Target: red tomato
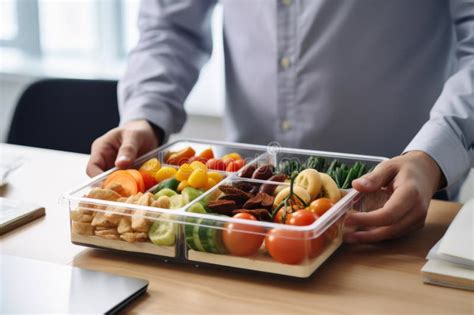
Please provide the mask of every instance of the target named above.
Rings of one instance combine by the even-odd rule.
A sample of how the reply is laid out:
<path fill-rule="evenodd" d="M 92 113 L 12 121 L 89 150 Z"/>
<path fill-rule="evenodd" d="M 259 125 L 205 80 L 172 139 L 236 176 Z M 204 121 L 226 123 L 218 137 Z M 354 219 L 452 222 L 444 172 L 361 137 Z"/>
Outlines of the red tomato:
<path fill-rule="evenodd" d="M 318 216 L 309 210 L 305 209 L 294 212 L 289 220 L 287 218 L 287 224 L 292 225 L 301 226 L 305 226 L 310 225 L 317 220 Z M 309 257 L 316 257 L 321 253 L 324 246 L 325 239 L 324 235 L 314 238 L 309 235 L 305 235 L 305 239 L 309 242 Z"/>
<path fill-rule="evenodd" d="M 224 161 L 224 163 L 228 162 L 228 164 L 226 164 L 226 171 L 229 172 L 235 172 L 237 171 L 244 166 L 245 162 L 244 160 L 235 160 L 229 161 L 232 159 L 228 159 Z"/>
<path fill-rule="evenodd" d="M 339 232 L 339 227 L 337 222 L 328 228 L 324 234 L 324 237 L 327 243 L 329 243 L 338 236 Z"/>
<path fill-rule="evenodd" d="M 239 159 L 234 162 L 235 163 L 238 165 L 238 170 L 242 168 L 246 163 L 247 162 L 243 159 Z"/>
<path fill-rule="evenodd" d="M 225 171 L 226 167 L 226 166 L 222 160 L 218 159 L 209 159 L 206 163 L 206 165 L 209 169 Z"/>
<path fill-rule="evenodd" d="M 147 172 L 145 171 L 139 171 L 143 178 L 145 189 L 146 190 L 150 189 L 152 187 L 157 184 L 157 182 L 155 178 Z"/>
<path fill-rule="evenodd" d="M 265 245 L 272 258 L 279 262 L 286 264 L 299 264 L 306 258 L 309 251 L 309 242 L 305 241 L 304 232 L 296 231 L 290 231 L 278 229 L 271 229 L 268 233 L 265 239 Z"/>
<path fill-rule="evenodd" d="M 222 234 L 224 244 L 226 248 L 232 255 L 243 256 L 249 256 L 255 254 L 261 246 L 265 237 L 264 234 L 265 230 L 261 227 L 238 223 L 227 223 Z M 253 215 L 246 213 L 240 213 L 233 216 L 235 218 L 257 221 Z"/>
<path fill-rule="evenodd" d="M 284 210 L 284 208 L 281 208 L 277 213 L 274 219 L 274 222 L 277 223 L 282 223 L 282 218 Z M 287 210 L 285 222 L 286 224 L 291 217 L 293 212 L 290 207 L 287 207 Z"/>
<path fill-rule="evenodd" d="M 232 163 L 235 161 L 233 158 L 225 158 L 227 159 L 223 159 L 224 165 L 225 163 L 226 168 Z"/>
<path fill-rule="evenodd" d="M 286 219 L 286 224 L 292 225 L 301 226 L 311 225 L 317 218 L 314 213 L 308 210 L 304 209 L 303 210 L 299 210 L 293 213 L 292 213 L 291 217 Z"/>
<path fill-rule="evenodd" d="M 327 198 L 319 198 L 310 203 L 309 208 L 312 212 L 319 216 L 321 216 L 334 205 L 334 203 L 331 199 Z"/>

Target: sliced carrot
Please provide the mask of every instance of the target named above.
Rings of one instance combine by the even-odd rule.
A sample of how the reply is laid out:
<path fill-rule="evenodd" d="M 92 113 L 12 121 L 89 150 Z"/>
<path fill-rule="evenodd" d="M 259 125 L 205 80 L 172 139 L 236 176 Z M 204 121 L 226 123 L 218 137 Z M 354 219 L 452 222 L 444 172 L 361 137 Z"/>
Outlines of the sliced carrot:
<path fill-rule="evenodd" d="M 152 187 L 157 184 L 157 182 L 153 176 L 149 173 L 145 171 L 139 171 L 141 174 L 142 175 L 145 187 L 145 190 L 147 190 L 151 188 Z"/>
<path fill-rule="evenodd" d="M 119 170 L 110 174 L 103 183 L 102 187 L 106 189 L 112 185 L 117 184 L 123 186 L 121 191 L 123 196 L 127 197 L 138 193 L 138 185 L 136 179 L 131 174 L 131 173 L 125 170 Z"/>
<path fill-rule="evenodd" d="M 134 177 L 137 183 L 138 191 L 143 193 L 145 190 L 145 185 L 144 180 L 141 173 L 138 170 L 134 169 L 128 169 L 127 171 Z"/>
<path fill-rule="evenodd" d="M 177 152 L 171 154 L 166 161 L 169 164 L 176 165 L 180 165 L 185 161 L 187 162 L 189 159 L 195 155 L 195 151 L 192 147 L 187 147 Z"/>
<path fill-rule="evenodd" d="M 214 158 L 214 154 L 212 148 L 210 147 L 208 148 L 207 148 L 201 152 L 198 156 L 207 160 Z"/>

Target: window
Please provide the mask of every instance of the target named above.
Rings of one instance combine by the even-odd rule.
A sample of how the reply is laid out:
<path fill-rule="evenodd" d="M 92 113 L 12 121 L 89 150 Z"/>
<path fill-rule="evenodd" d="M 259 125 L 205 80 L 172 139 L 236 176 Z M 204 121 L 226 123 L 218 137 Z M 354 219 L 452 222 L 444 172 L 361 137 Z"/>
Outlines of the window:
<path fill-rule="evenodd" d="M 16 38 L 18 30 L 17 19 L 17 9 L 15 0 L 0 0 L 0 40 L 11 40 Z"/>
<path fill-rule="evenodd" d="M 42 53 L 47 55 L 68 56 L 92 56 L 97 49 L 97 34 L 96 3 L 92 0 L 70 0 L 66 1 L 48 0 L 39 0 L 39 15 Z"/>
<path fill-rule="evenodd" d="M 124 71 L 126 55 L 136 44 L 139 37 L 137 22 L 140 0 L 0 0 L 0 53 L 9 58 L 0 58 L 0 71 L 15 72 L 23 75 L 92 78 L 119 78 Z M 187 100 L 185 106 L 190 113 L 209 115 L 221 115 L 223 111 L 224 95 L 224 72 L 222 33 L 222 9 L 219 3 L 213 13 L 212 26 L 214 43 L 211 59 L 203 68 L 199 80 Z"/>

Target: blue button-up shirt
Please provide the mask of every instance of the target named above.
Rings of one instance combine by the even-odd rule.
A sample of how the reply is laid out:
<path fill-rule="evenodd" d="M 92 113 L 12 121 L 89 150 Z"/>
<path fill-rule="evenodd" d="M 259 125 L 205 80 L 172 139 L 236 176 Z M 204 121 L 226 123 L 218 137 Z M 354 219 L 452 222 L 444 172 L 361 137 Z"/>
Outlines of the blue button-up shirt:
<path fill-rule="evenodd" d="M 389 1 L 365 0 L 223 0 L 224 16 L 224 41 L 226 84 L 226 102 L 225 119 L 229 140 L 263 144 L 276 141 L 284 146 L 373 155 L 394 156 L 406 150 L 424 150 L 438 162 L 450 185 L 460 179 L 472 163 L 474 140 L 474 1 L 404 0 Z M 140 41 L 130 55 L 128 69 L 119 86 L 119 100 L 122 123 L 136 119 L 146 119 L 159 126 L 168 134 L 178 132 L 185 122 L 184 101 L 197 79 L 200 68 L 209 56 L 212 47 L 209 18 L 215 0 L 143 0 L 139 16 Z"/>

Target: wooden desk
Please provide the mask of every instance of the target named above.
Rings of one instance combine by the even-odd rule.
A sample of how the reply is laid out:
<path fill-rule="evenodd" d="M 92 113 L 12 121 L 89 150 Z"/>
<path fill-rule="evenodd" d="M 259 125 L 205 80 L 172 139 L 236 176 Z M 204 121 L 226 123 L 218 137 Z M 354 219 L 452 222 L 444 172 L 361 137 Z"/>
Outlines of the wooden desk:
<path fill-rule="evenodd" d="M 87 180 L 84 171 L 88 156 L 76 154 L 6 145 L 0 145 L 0 158 L 3 154 L 24 156 L 27 160 L 24 166 L 11 175 L 11 188 L 2 193 L 8 197 L 37 201 L 46 207 L 47 216 L 1 237 L 0 244 L 2 253 L 73 265 L 91 269 L 144 278 L 150 281 L 149 292 L 127 308 L 130 313 L 181 313 L 186 314 L 203 313 L 210 314 L 237 313 L 254 314 L 259 313 L 286 314 L 291 313 L 342 314 L 474 314 L 474 296 L 471 292 L 422 284 L 420 271 L 428 251 L 442 235 L 459 209 L 459 204 L 435 201 L 431 204 L 425 228 L 401 239 L 373 245 L 355 246 L 344 245 L 309 279 L 303 280 L 283 278 L 271 275 L 229 271 L 166 263 L 153 259 L 99 250 L 86 249 L 70 244 L 67 209 L 56 202 L 60 194 Z"/>

